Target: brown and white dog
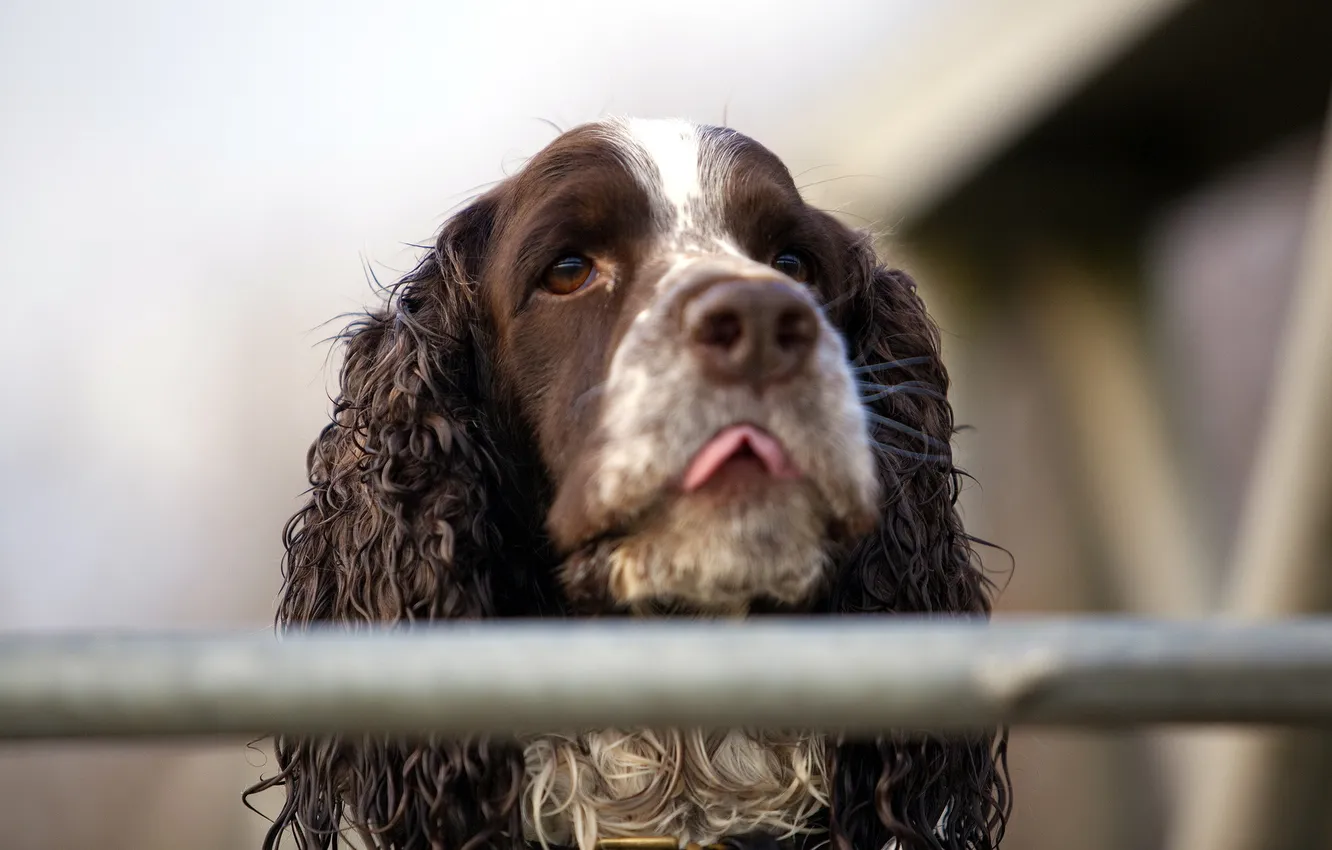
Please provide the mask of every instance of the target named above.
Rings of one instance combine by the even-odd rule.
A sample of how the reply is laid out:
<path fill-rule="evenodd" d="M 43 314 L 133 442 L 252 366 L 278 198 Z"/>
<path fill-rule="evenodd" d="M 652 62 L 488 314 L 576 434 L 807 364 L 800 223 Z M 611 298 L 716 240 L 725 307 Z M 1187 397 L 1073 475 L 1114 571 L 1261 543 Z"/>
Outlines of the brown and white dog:
<path fill-rule="evenodd" d="M 473 618 L 630 615 L 755 616 L 775 612 L 830 615 L 909 613 L 987 615 L 988 590 L 954 506 L 959 478 L 951 463 L 952 417 L 935 329 L 906 274 L 880 267 L 868 238 L 806 203 L 778 157 L 737 131 L 676 121 L 608 120 L 565 132 L 512 176 L 453 216 L 419 266 L 390 289 L 385 303 L 345 331 L 346 355 L 332 421 L 310 449 L 310 500 L 289 525 L 280 625 Z M 280 773 L 251 790 L 283 785 L 289 795 L 266 846 L 290 830 L 299 847 L 333 847 L 345 826 L 373 846 L 412 848 L 518 847 L 530 842 L 591 850 L 602 838 L 664 836 L 686 843 L 813 845 L 830 840 L 840 849 L 996 847 L 1009 807 L 1002 734 L 948 738 L 889 735 L 870 741 L 838 741 L 791 731 L 594 730 L 522 740 L 277 740 Z"/>

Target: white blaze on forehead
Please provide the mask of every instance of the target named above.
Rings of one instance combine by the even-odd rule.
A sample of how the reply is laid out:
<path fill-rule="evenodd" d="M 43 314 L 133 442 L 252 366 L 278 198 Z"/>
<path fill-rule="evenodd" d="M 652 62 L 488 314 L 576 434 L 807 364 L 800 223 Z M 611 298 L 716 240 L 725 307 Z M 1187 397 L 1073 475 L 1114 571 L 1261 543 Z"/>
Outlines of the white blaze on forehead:
<path fill-rule="evenodd" d="M 617 141 L 637 179 L 651 197 L 661 219 L 669 228 L 662 234 L 667 250 L 681 254 L 727 254 L 737 257 L 745 256 L 725 229 L 723 194 L 736 151 L 735 141 L 725 134 L 706 130 L 683 119 L 611 119 L 605 125 Z"/>
<path fill-rule="evenodd" d="M 669 119 L 629 119 L 622 123 L 628 140 L 641 150 L 645 162 L 639 177 L 653 194 L 658 194 L 674 214 L 676 231 L 691 230 L 695 224 L 692 220 L 693 213 L 704 200 L 704 189 L 701 177 L 701 147 L 698 127 L 685 121 Z"/>

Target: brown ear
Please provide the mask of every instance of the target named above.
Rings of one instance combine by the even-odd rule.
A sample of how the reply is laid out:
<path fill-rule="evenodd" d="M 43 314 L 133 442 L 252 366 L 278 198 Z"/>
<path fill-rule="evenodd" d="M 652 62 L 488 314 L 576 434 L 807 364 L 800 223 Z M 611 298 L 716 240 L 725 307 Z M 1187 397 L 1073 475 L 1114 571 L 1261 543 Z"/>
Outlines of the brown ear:
<path fill-rule="evenodd" d="M 313 622 L 358 623 L 494 617 L 497 597 L 516 568 L 500 557 L 495 501 L 498 481 L 488 435 L 484 360 L 486 323 L 476 307 L 476 266 L 489 235 L 491 205 L 484 199 L 456 216 L 444 227 L 435 250 L 389 291 L 385 305 L 353 322 L 342 335 L 345 353 L 332 419 L 309 450 L 309 498 L 286 527 L 285 581 L 278 613 L 279 629 L 300 629 Z M 371 847 L 466 847 L 502 835 L 519 836 L 522 752 L 514 745 L 474 741 L 411 744 L 387 739 L 309 740 L 280 737 L 275 741 L 280 774 L 253 787 L 246 794 L 284 785 L 288 796 L 264 843 L 273 848 L 288 829 L 299 848 L 336 846 L 344 817 Z"/>
<path fill-rule="evenodd" d="M 306 503 L 286 527 L 285 579 L 278 620 L 284 629 L 315 621 L 359 622 L 490 616 L 486 553 L 494 547 L 485 521 L 487 477 L 478 443 L 477 376 L 479 322 L 465 252 L 484 239 L 485 217 L 470 207 L 445 225 L 437 249 L 389 289 L 386 304 L 351 323 L 341 336 L 345 354 L 332 419 L 312 445 L 308 460 L 311 489 Z"/>
<path fill-rule="evenodd" d="M 940 357 L 939 336 L 913 281 L 904 271 L 882 268 L 866 241 L 855 246 L 859 275 L 833 319 L 842 326 L 870 417 L 884 492 L 877 528 L 837 565 L 828 605 L 829 612 L 988 616 L 990 584 L 980 570 L 956 508 L 960 474 L 953 466 L 950 445 L 954 427 L 947 372 Z M 891 837 L 904 850 L 915 847 L 978 850 L 996 847 L 1010 808 L 1011 787 L 1006 770 L 1006 735 L 992 732 L 971 737 L 885 736 L 872 742 L 844 743 L 834 750 L 831 824 L 838 848 L 882 847 Z"/>

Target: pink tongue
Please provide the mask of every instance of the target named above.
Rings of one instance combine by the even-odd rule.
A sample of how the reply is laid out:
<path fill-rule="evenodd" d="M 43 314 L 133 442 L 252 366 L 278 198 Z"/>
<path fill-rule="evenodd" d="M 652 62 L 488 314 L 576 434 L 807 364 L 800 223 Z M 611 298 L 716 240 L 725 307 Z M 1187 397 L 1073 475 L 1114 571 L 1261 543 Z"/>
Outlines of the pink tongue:
<path fill-rule="evenodd" d="M 692 492 L 706 484 L 724 464 L 747 446 L 761 461 L 769 474 L 776 478 L 793 477 L 795 472 L 780 442 L 757 428 L 747 425 L 735 425 L 722 430 L 698 452 L 684 475 L 682 486 L 685 492 Z"/>

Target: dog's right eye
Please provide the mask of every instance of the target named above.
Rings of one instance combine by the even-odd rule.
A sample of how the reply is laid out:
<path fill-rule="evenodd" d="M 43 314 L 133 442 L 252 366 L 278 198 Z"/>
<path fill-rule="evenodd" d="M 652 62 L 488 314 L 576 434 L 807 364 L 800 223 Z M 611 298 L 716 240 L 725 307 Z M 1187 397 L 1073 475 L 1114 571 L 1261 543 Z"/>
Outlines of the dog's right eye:
<path fill-rule="evenodd" d="M 542 284 L 544 289 L 556 295 L 568 295 L 582 289 L 596 278 L 596 269 L 592 259 L 579 255 L 568 255 L 556 261 L 545 273 Z"/>

